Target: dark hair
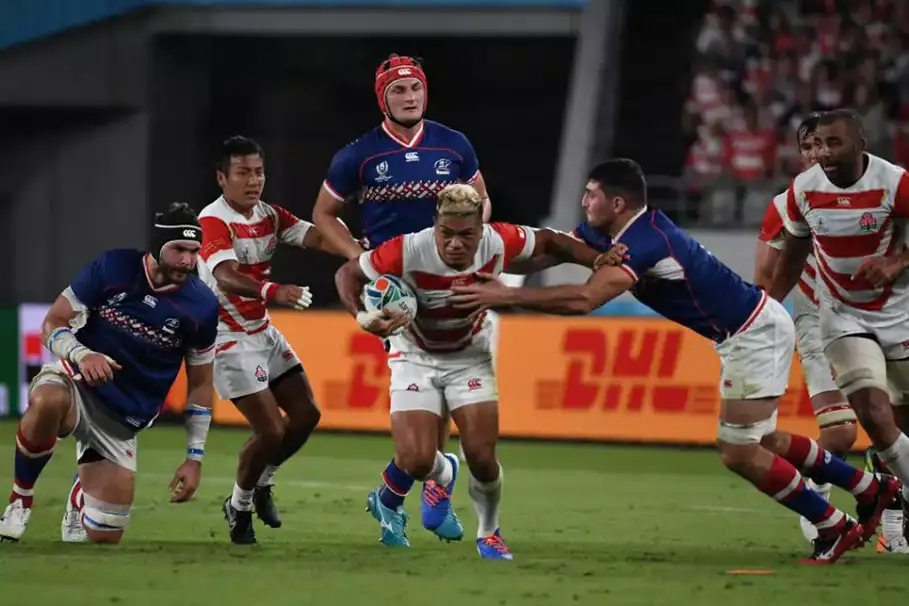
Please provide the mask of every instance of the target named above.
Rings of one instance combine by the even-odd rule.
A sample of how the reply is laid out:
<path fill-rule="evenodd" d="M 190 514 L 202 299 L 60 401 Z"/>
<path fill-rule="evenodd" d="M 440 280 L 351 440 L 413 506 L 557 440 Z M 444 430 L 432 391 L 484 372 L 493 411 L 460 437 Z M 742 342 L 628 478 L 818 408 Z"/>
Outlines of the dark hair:
<path fill-rule="evenodd" d="M 201 225 L 198 217 L 194 210 L 186 203 L 180 202 L 172 202 L 166 212 L 155 213 L 155 223 L 166 225 L 194 225 L 199 226 Z"/>
<path fill-rule="evenodd" d="M 614 158 L 596 165 L 589 173 L 588 180 L 597 182 L 604 190 L 610 190 L 623 196 L 632 208 L 641 208 L 647 204 L 647 189 L 645 177 L 639 164 L 633 160 L 625 158 Z"/>
<path fill-rule="evenodd" d="M 822 125 L 826 126 L 841 122 L 845 123 L 849 130 L 851 135 L 858 139 L 864 137 L 864 131 L 861 119 L 854 110 L 846 108 L 841 108 L 824 112 L 819 118 L 817 123 L 818 127 Z"/>
<path fill-rule="evenodd" d="M 797 144 L 800 145 L 804 138 L 814 133 L 817 127 L 818 123 L 824 112 L 812 112 L 803 119 L 798 126 L 797 131 Z"/>
<path fill-rule="evenodd" d="M 231 158 L 239 156 L 258 155 L 265 161 L 265 155 L 263 150 L 259 144 L 254 140 L 244 136 L 237 135 L 229 138 L 223 142 L 221 148 L 217 164 L 217 170 L 225 174 L 229 172 Z"/>

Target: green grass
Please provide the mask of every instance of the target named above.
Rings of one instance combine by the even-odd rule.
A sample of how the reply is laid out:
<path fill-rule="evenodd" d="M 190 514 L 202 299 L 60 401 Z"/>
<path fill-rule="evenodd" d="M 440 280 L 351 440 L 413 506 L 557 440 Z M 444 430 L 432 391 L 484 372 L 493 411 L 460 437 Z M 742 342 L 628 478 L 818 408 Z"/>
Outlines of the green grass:
<path fill-rule="evenodd" d="M 387 549 L 378 543 L 378 525 L 364 510 L 366 492 L 375 485 L 392 449 L 386 437 L 320 434 L 279 472 L 276 493 L 285 524 L 275 531 L 258 524 L 259 547 L 230 546 L 219 505 L 232 486 L 237 450 L 248 434 L 243 430 L 213 430 L 208 445 L 202 486 L 193 503 L 169 505 L 166 485 L 182 457 L 185 441 L 181 428 L 154 427 L 140 437 L 138 488 L 131 526 L 122 545 L 110 547 L 60 544 L 59 524 L 75 463 L 73 441 L 63 441 L 37 486 L 37 498 L 28 533 L 19 544 L 0 543 L 0 604 L 12 604 L 14 598 L 34 606 L 125 604 L 302 605 L 328 606 L 354 604 L 441 605 L 682 604 L 874 604 L 901 599 L 909 585 L 902 556 L 876 554 L 870 546 L 833 567 L 804 567 L 794 562 L 809 551 L 798 529 L 797 519 L 725 470 L 711 451 L 589 445 L 506 443 L 499 450 L 506 476 L 501 524 L 516 558 L 513 562 L 480 561 L 472 539 L 476 521 L 462 480 L 454 500 L 469 533 L 463 543 L 442 544 L 419 526 L 419 498 L 409 498 L 411 549 Z M 11 479 L 15 425 L 0 423 L 0 477 Z M 731 576 L 730 569 L 772 569 L 770 576 Z M 847 495 L 837 500 L 852 509 Z"/>

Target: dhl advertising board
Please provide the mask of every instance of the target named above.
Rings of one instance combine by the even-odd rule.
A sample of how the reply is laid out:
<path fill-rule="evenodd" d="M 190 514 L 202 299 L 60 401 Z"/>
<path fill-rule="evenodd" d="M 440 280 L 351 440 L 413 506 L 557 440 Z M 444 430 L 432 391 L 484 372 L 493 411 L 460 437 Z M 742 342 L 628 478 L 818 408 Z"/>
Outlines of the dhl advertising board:
<path fill-rule="evenodd" d="M 517 437 L 692 444 L 714 443 L 720 403 L 718 389 L 720 364 L 711 342 L 664 319 L 601 317 L 570 318 L 518 315 L 498 317 L 496 361 L 500 396 L 500 429 L 502 436 Z M 286 336 L 305 366 L 322 413 L 322 429 L 382 431 L 388 430 L 389 399 L 386 354 L 378 339 L 360 330 L 352 318 L 340 312 L 305 312 L 275 311 L 271 319 Z M 794 356 L 789 390 L 780 402 L 779 428 L 815 437 L 818 431 L 803 380 L 798 358 Z M 217 401 L 214 412 L 214 421 L 226 424 L 246 423 L 230 402 Z M 175 409 L 181 408 L 186 386 L 181 375 L 172 389 L 168 404 Z M 870 444 L 861 430 L 857 448 Z"/>

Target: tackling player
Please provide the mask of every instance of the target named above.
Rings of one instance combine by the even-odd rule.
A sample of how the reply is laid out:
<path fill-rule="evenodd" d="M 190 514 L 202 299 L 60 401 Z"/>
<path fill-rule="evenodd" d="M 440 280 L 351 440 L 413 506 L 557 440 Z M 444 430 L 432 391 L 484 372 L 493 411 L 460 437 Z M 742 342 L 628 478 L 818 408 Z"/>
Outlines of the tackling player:
<path fill-rule="evenodd" d="M 909 178 L 905 170 L 866 152 L 861 120 L 849 110 L 833 110 L 820 117 L 815 137 L 819 140 L 818 163 L 794 179 L 787 196 L 784 244 L 771 286 L 771 295 L 782 300 L 798 282 L 799 276 L 813 247 L 821 280 L 819 306 L 821 338 L 837 384 L 847 397 L 885 466 L 902 481 L 904 502 L 909 492 L 909 409 L 905 406 L 909 389 L 909 275 L 905 272 L 909 259 L 902 228 L 909 215 Z"/>
<path fill-rule="evenodd" d="M 78 475 L 67 508 L 83 527 L 73 524 L 69 539 L 64 526 L 64 539 L 119 543 L 129 521 L 135 483 L 138 432 L 153 424 L 185 359 L 189 392 L 186 405 L 188 440 L 185 461 L 178 467 L 171 485 L 173 503 L 191 499 L 201 479 L 201 463 L 210 422 L 213 393 L 212 366 L 217 325 L 217 302 L 211 291 L 193 274 L 202 240 L 202 230 L 194 213 L 184 204 L 173 204 L 168 212 L 156 215 L 152 252 L 124 249 L 106 251 L 83 269 L 52 305 L 41 326 L 44 345 L 61 360 L 44 366 L 30 383 L 29 406 L 19 424 L 16 445 L 13 488 L 9 504 L 0 520 L 0 539 L 19 540 L 30 519 L 35 484 L 52 455 L 58 439 L 72 434 L 77 440 Z"/>
<path fill-rule="evenodd" d="M 200 215 L 204 236 L 200 276 L 217 296 L 220 309 L 214 383 L 221 397 L 230 399 L 251 425 L 254 434 L 240 450 L 237 477 L 232 495 L 225 500 L 223 507 L 233 543 L 256 543 L 251 511 L 254 503 L 258 517 L 268 526 L 278 528 L 282 524 L 271 493 L 275 469 L 303 446 L 321 418 L 302 364 L 285 338 L 270 322 L 265 304 L 273 302 L 299 309 L 307 308 L 312 300 L 309 288 L 270 282 L 271 260 L 278 244 L 336 252 L 324 241 L 318 229 L 279 206 L 267 204 L 260 199 L 266 181 L 263 149 L 253 140 L 237 135 L 223 143 L 216 174 L 223 195 L 205 208 Z"/>
<path fill-rule="evenodd" d="M 399 235 L 420 231 L 433 225 L 437 195 L 448 184 L 459 182 L 471 183 L 483 199 L 483 221 L 488 221 L 492 209 L 475 151 L 465 135 L 436 122 L 425 119 L 428 98 L 427 79 L 419 59 L 393 54 L 378 67 L 375 74 L 374 91 L 384 119 L 380 125 L 339 150 L 333 158 L 315 204 L 313 221 L 329 241 L 349 259 L 356 259 L 365 251 L 351 236 L 349 231 L 339 218 L 346 200 L 356 197 L 360 200 L 360 215 L 366 248 L 374 248 Z M 443 518 L 438 512 L 447 508 L 452 494 L 442 486 L 430 482 L 424 485 L 422 520 L 425 528 L 448 540 L 459 539 L 464 532 L 458 525 L 440 528 Z M 440 440 L 441 449 L 447 443 L 449 424 L 443 424 Z"/>
<path fill-rule="evenodd" d="M 470 472 L 469 493 L 478 515 L 477 548 L 482 558 L 512 560 L 512 555 L 501 536 L 498 513 L 502 489 L 502 472 L 494 450 L 498 435 L 498 395 L 490 346 L 491 327 L 485 313 L 476 314 L 453 309 L 448 301 L 452 284 L 472 283 L 476 272 L 499 274 L 510 261 L 530 258 L 533 254 L 551 254 L 564 261 L 592 266 L 599 253 L 565 234 L 502 223 L 482 224 L 482 196 L 468 184 L 447 185 L 439 194 L 434 227 L 395 238 L 343 265 L 335 277 L 341 300 L 363 329 L 385 339 L 407 324 L 406 317 L 365 311 L 360 297 L 364 284 L 384 274 L 398 275 L 415 289 L 419 302 L 416 317 L 404 333 L 390 338 L 391 400 L 391 427 L 396 453 L 382 475 L 383 485 L 369 494 L 366 508 L 382 524 L 381 541 L 388 546 L 409 546 L 403 503 L 415 479 L 433 481 L 442 486 L 452 486 L 458 471 L 458 458 L 441 453 L 438 443 L 439 426 L 448 410 L 458 429 Z M 440 509 L 445 524 L 450 524 L 455 515 L 448 502 Z"/>
<path fill-rule="evenodd" d="M 807 389 L 820 431 L 818 445 L 843 459 L 857 438 L 856 416 L 845 397 L 838 389 L 830 371 L 830 367 L 821 344 L 816 287 L 816 259 L 811 255 L 801 275 L 794 296 L 794 320 L 798 353 L 800 357 Z M 755 265 L 755 284 L 765 290 L 769 289 L 783 243 L 787 192 L 775 196 L 766 212 L 759 233 Z M 815 113 L 808 116 L 799 126 L 797 133 L 797 143 L 805 169 L 817 163 L 817 146 L 814 134 L 820 114 Z M 816 529 L 803 517 L 801 523 L 802 530 L 809 542 L 817 536 Z M 830 483 L 813 487 L 829 501 Z"/>
<path fill-rule="evenodd" d="M 793 323 L 785 309 L 761 290 L 743 281 L 659 211 L 647 208 L 646 184 L 640 167 L 632 160 L 615 159 L 596 166 L 590 174 L 583 203 L 587 215 L 588 233 L 596 231 L 600 237 L 589 242 L 603 251 L 618 245 L 624 249 L 623 264 L 598 268 L 586 284 L 535 288 L 509 288 L 495 280 L 454 288 L 453 303 L 460 308 L 515 306 L 564 315 L 586 314 L 628 290 L 641 302 L 671 320 L 715 342 L 722 364 L 720 389 L 722 400 L 717 445 L 724 464 L 770 497 L 814 523 L 819 534 L 807 563 L 832 563 L 851 548 L 872 537 L 884 509 L 899 489 L 898 481 L 856 469 L 819 447 L 813 439 L 776 431 L 777 405 L 787 386 L 795 337 Z M 799 470 L 819 483 L 830 482 L 851 492 L 858 501 L 858 523 L 837 509 L 804 482 Z"/>

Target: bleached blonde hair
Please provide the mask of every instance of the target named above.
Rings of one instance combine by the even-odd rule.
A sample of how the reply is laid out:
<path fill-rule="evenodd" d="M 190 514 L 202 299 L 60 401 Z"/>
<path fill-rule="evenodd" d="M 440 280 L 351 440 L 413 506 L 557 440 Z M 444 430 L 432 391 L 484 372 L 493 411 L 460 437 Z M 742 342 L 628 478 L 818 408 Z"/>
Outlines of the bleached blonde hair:
<path fill-rule="evenodd" d="M 445 187 L 438 195 L 436 211 L 437 216 L 444 216 L 467 217 L 473 215 L 481 216 L 483 209 L 483 201 L 480 195 L 472 185 L 460 183 L 455 183 Z"/>

